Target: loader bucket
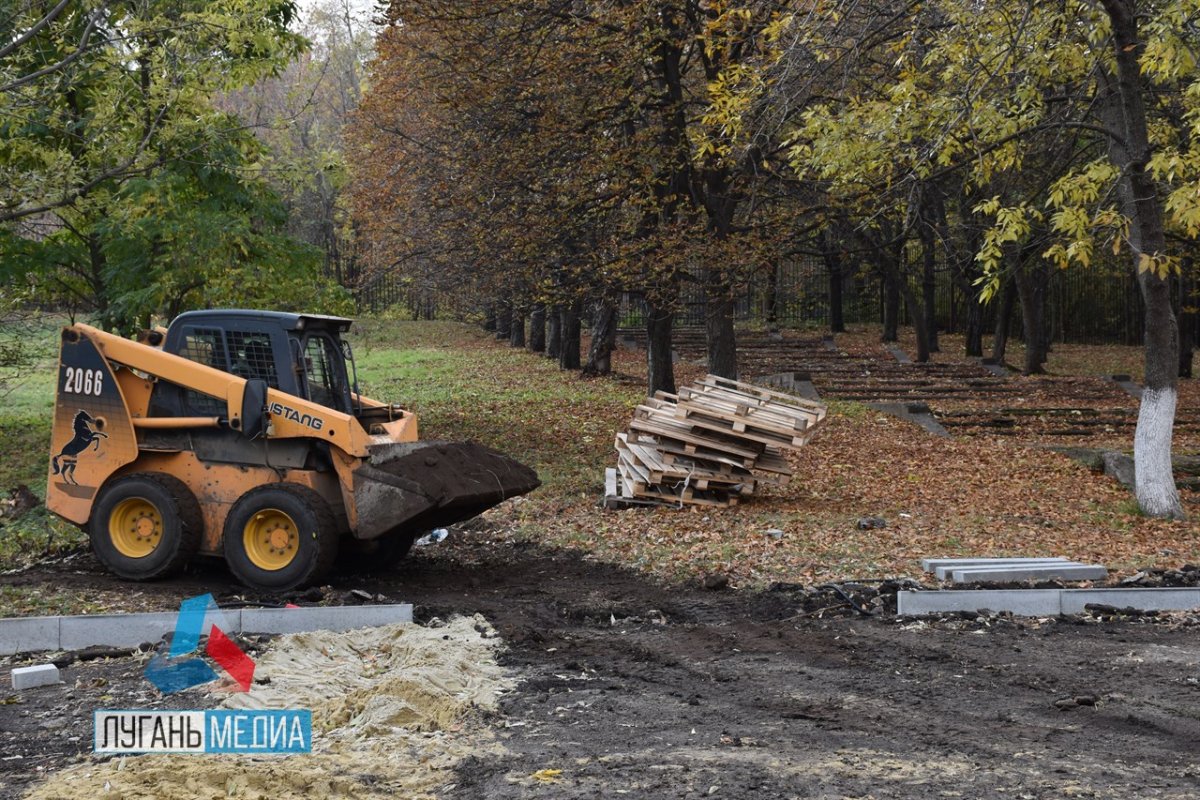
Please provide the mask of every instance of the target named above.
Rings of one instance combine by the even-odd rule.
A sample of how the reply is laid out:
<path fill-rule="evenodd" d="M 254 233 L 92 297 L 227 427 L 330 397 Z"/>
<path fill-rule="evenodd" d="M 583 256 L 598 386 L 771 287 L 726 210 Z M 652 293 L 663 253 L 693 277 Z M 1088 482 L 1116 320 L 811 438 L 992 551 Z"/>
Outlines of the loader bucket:
<path fill-rule="evenodd" d="M 498 452 L 471 442 L 422 441 L 411 443 L 394 443 L 371 448 L 369 460 L 354 471 L 354 491 L 358 522 L 354 535 L 361 540 L 407 532 L 416 533 L 469 519 L 511 497 L 526 494 L 541 485 L 532 469 Z"/>

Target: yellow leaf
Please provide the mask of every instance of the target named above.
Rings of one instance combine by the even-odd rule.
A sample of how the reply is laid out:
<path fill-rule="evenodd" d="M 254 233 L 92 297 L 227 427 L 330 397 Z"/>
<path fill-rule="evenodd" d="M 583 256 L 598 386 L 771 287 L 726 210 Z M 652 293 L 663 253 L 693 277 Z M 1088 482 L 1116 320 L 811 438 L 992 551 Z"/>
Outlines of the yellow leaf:
<path fill-rule="evenodd" d="M 545 783 L 552 783 L 558 780 L 562 773 L 562 769 L 542 769 L 533 773 L 531 776 L 534 780 Z"/>

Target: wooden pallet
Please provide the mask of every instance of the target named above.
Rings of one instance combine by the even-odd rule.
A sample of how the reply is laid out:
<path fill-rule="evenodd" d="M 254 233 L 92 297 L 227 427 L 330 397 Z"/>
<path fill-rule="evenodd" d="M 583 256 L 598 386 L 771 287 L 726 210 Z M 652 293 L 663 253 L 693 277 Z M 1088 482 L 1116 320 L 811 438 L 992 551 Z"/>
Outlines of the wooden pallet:
<path fill-rule="evenodd" d="M 696 464 L 729 475 L 738 470 L 747 471 L 753 466 L 756 482 L 783 485 L 792 473 L 789 465 L 779 454 L 767 451 L 756 459 L 740 459 L 727 457 L 717 452 L 694 447 L 666 438 L 631 430 L 626 435 L 633 444 L 642 444 L 653 448 L 658 459 L 667 465 L 680 464 L 684 469 Z"/>
<path fill-rule="evenodd" d="M 691 481 L 701 490 L 711 487 L 731 488 L 749 484 L 751 492 L 757 479 L 749 469 L 721 464 L 710 465 L 702 459 L 679 459 L 665 460 L 657 448 L 649 444 L 630 441 L 627 433 L 618 433 L 615 445 L 620 459 L 628 461 L 632 469 L 647 483 Z"/>
<path fill-rule="evenodd" d="M 623 483 L 619 476 L 617 468 L 606 468 L 605 473 L 605 495 L 601 504 L 604 509 L 617 509 L 641 506 L 642 507 L 662 505 L 658 499 L 636 498 L 623 494 Z"/>
<path fill-rule="evenodd" d="M 753 384 L 746 383 L 713 375 L 709 375 L 696 382 L 696 386 L 711 387 L 736 392 L 750 397 L 773 401 L 785 405 L 811 408 L 822 420 L 826 417 L 827 410 L 824 404 L 791 394 L 781 392 Z"/>
<path fill-rule="evenodd" d="M 703 450 L 742 459 L 746 467 L 752 466 L 766 448 L 761 443 L 746 441 L 744 437 L 724 437 L 714 436 L 702 430 L 698 431 L 696 425 L 676 419 L 674 411 L 643 405 L 635 409 L 635 416 L 630 425 L 630 429 L 673 439 L 698 451 Z"/>
<path fill-rule="evenodd" d="M 702 406 L 722 410 L 736 418 L 761 421 L 765 425 L 780 427 L 786 430 L 804 430 L 824 420 L 824 415 L 805 407 L 793 407 L 720 388 L 702 387 L 696 389 L 685 387 L 679 391 L 679 400 L 692 402 Z"/>
<path fill-rule="evenodd" d="M 707 506 L 731 506 L 753 495 L 760 484 L 785 484 L 794 472 L 783 453 L 806 444 L 827 415 L 824 405 L 772 390 L 710 375 L 675 394 L 659 393 L 636 407 L 628 432 L 618 433 L 614 442 L 618 466 L 606 473 L 606 507 L 627 502 Z"/>
<path fill-rule="evenodd" d="M 713 404 L 696 400 L 684 401 L 675 396 L 659 392 L 646 403 L 656 403 L 655 409 L 659 411 L 670 411 L 679 420 L 710 433 L 703 434 L 707 439 L 712 433 L 719 434 L 717 441 L 734 443 L 740 439 L 787 449 L 798 448 L 807 442 L 811 435 L 807 430 L 785 429 L 785 423 L 763 418 L 752 420 L 741 418 Z"/>
<path fill-rule="evenodd" d="M 723 492 L 715 490 L 701 490 L 684 483 L 673 485 L 664 484 L 658 485 L 642 485 L 622 474 L 618 467 L 618 477 L 622 485 L 622 490 L 627 496 L 639 499 L 655 500 L 661 504 L 678 505 L 691 505 L 717 507 L 737 506 L 740 494 Z"/>

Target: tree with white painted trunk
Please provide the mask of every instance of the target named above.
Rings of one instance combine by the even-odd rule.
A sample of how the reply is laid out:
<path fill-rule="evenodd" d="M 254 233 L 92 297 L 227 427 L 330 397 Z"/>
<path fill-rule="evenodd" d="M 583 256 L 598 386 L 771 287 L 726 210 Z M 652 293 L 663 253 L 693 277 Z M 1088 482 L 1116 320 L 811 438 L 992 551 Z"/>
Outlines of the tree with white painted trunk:
<path fill-rule="evenodd" d="M 1165 242 L 1163 212 L 1154 180 L 1147 170 L 1153 155 L 1144 100 L 1149 89 L 1140 66 L 1145 47 L 1139 36 L 1136 0 L 1101 0 L 1111 23 L 1116 75 L 1101 72 L 1102 97 L 1101 108 L 1109 130 L 1109 156 L 1122 173 L 1117 184 L 1121 208 L 1128 221 L 1128 242 L 1135 261 L 1146 313 L 1144 389 L 1137 424 L 1134 449 L 1136 494 L 1142 511 L 1156 517 L 1183 517 L 1183 509 L 1174 479 L 1171 454 L 1171 440 L 1176 407 L 1179 345 L 1178 328 L 1171 301 L 1169 281 L 1171 266 Z"/>

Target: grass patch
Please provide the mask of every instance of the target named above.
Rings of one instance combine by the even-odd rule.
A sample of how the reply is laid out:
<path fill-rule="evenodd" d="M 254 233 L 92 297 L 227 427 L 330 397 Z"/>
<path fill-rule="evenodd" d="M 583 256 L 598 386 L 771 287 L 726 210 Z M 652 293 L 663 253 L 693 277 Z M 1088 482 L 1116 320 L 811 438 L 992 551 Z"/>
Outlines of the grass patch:
<path fill-rule="evenodd" d="M 112 604 L 105 599 L 90 598 L 75 590 L 56 590 L 41 586 L 0 586 L 0 617 L 48 615 L 67 615 L 101 613 L 112 609 Z"/>
<path fill-rule="evenodd" d="M 623 427 L 644 392 L 642 387 L 604 379 L 586 380 L 573 373 L 564 373 L 554 363 L 523 350 L 505 347 L 481 330 L 456 323 L 366 321 L 356 331 L 354 338 L 360 383 L 365 394 L 380 400 L 398 402 L 416 412 L 421 438 L 476 441 L 517 456 L 537 470 L 543 482 L 542 494 L 564 499 L 602 490 L 603 472 L 595 469 L 612 451 L 614 434 Z"/>

